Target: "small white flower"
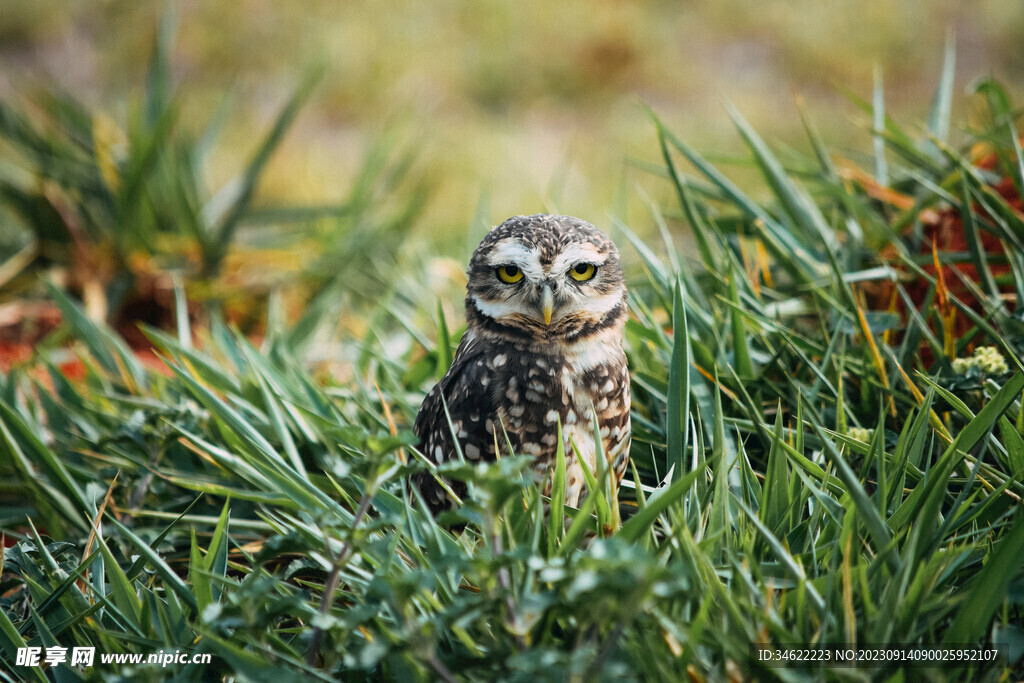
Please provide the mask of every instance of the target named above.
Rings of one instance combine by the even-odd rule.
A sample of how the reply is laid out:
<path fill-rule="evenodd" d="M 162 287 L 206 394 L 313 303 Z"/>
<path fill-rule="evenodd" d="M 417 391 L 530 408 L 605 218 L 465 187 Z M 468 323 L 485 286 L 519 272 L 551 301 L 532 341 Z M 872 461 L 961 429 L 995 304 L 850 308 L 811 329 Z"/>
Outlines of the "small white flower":
<path fill-rule="evenodd" d="M 1004 356 L 994 346 L 985 346 L 975 350 L 974 357 L 979 368 L 984 372 L 988 374 L 1004 374 L 1009 370 Z"/>
<path fill-rule="evenodd" d="M 845 435 L 850 438 L 866 443 L 869 443 L 875 430 L 859 427 L 852 427 L 847 429 Z"/>
<path fill-rule="evenodd" d="M 952 361 L 952 368 L 955 374 L 966 375 L 969 369 L 977 365 L 977 359 L 972 357 L 970 358 L 957 358 Z"/>

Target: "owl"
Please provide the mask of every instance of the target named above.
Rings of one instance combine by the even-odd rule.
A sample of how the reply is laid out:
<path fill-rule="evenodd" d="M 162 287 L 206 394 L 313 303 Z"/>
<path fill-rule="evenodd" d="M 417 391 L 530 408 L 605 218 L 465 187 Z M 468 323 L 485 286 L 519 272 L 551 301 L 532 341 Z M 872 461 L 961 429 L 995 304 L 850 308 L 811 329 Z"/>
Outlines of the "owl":
<path fill-rule="evenodd" d="M 467 462 L 490 460 L 509 451 L 534 457 L 534 478 L 543 482 L 555 465 L 559 422 L 562 426 L 566 464 L 566 504 L 578 506 L 584 486 L 583 467 L 597 471 L 594 425 L 595 414 L 603 449 L 618 486 L 627 466 L 630 440 L 630 382 L 622 341 L 627 312 L 626 289 L 617 247 L 592 224 L 574 217 L 539 214 L 513 217 L 490 230 L 470 258 L 465 304 L 467 327 L 450 369 L 426 396 L 414 424 L 420 452 L 437 464 L 456 457 L 455 440 Z M 434 511 L 451 506 L 452 502 L 430 474 L 417 478 L 422 492 Z"/>

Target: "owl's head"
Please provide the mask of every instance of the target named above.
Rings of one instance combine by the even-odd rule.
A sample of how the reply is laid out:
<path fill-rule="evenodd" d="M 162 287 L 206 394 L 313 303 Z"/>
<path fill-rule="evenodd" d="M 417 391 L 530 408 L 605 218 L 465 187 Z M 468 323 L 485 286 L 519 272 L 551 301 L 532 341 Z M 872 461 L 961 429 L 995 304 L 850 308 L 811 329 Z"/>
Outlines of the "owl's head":
<path fill-rule="evenodd" d="M 471 328 L 477 326 L 508 338 L 540 342 L 556 340 L 574 342 L 605 331 L 619 331 L 626 318 L 626 290 L 617 248 L 604 234 L 588 222 L 573 217 L 540 214 L 531 216 L 515 216 L 492 229 L 474 252 L 468 270 L 467 319 Z"/>

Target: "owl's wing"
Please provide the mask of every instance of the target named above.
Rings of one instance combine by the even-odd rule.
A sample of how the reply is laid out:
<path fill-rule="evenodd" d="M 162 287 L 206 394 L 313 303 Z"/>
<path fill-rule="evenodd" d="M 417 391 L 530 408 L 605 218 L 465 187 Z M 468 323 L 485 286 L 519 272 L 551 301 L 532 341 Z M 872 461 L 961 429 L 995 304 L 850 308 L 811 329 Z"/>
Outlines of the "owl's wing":
<path fill-rule="evenodd" d="M 453 430 L 457 437 L 459 447 L 467 460 L 494 459 L 494 437 L 491 431 L 494 424 L 495 405 L 492 395 L 494 374 L 483 344 L 467 335 L 463 337 L 450 369 L 426 396 L 415 421 L 414 430 L 419 439 L 419 451 L 433 462 L 439 464 L 455 457 Z M 426 473 L 416 478 L 416 483 L 434 511 L 449 505 L 448 496 L 432 476 Z M 461 487 L 452 487 L 459 494 Z"/>
<path fill-rule="evenodd" d="M 624 355 L 620 362 L 609 368 L 608 373 L 612 386 L 605 396 L 608 402 L 608 409 L 599 413 L 599 420 L 603 428 L 608 429 L 608 436 L 603 439 L 605 452 L 611 463 L 617 482 L 621 481 L 628 466 L 629 452 L 631 440 L 630 389 L 630 376 Z"/>

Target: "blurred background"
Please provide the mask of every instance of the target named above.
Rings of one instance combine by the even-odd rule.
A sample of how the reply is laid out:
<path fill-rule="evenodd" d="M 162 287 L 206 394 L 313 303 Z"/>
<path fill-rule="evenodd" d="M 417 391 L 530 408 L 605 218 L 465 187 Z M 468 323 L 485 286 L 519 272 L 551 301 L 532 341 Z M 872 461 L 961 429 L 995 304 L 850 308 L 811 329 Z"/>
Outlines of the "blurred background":
<path fill-rule="evenodd" d="M 870 151 L 869 117 L 848 95 L 870 100 L 876 68 L 883 78 L 887 114 L 911 129 L 923 126 L 948 40 L 956 40 L 955 121 L 971 121 L 971 79 L 992 75 L 1017 95 L 1024 82 L 1024 4 L 1003 0 L 719 1 L 605 0 L 570 2 L 476 0 L 307 2 L 94 0 L 0 0 L 0 99 L 36 126 L 39 91 L 77 100 L 79 114 L 48 112 L 49 122 L 81 119 L 86 152 L 110 181 L 103 159 L 123 174 L 142 153 L 123 154 L 123 146 L 146 149 L 132 131 L 159 131 L 158 118 L 139 115 L 159 108 L 162 99 L 153 96 L 153 55 L 162 23 L 167 101 L 174 101 L 174 131 L 201 140 L 213 129 L 195 180 L 208 193 L 183 191 L 199 207 L 177 222 L 203 222 L 229 201 L 287 102 L 311 73 L 321 76 L 260 167 L 251 193 L 241 202 L 242 230 L 227 218 L 221 241 L 197 257 L 185 246 L 168 247 L 160 203 L 152 199 L 130 219 L 151 214 L 162 240 L 118 245 L 77 268 L 110 271 L 91 285 L 73 271 L 64 279 L 87 301 L 94 289 L 93 313 L 114 320 L 153 272 L 176 269 L 199 278 L 189 295 L 204 296 L 215 272 L 227 298 L 231 284 L 268 292 L 276 282 L 268 271 L 313 270 L 290 295 L 305 302 L 344 273 L 351 288 L 375 295 L 396 279 L 420 282 L 423 268 L 433 280 L 424 293 L 458 301 L 459 271 L 486 227 L 517 213 L 548 211 L 580 215 L 607 229 L 617 217 L 643 235 L 654 225 L 647 203 L 666 204 L 672 187 L 650 170 L 661 163 L 650 109 L 679 137 L 719 164 L 750 159 L 722 103 L 731 102 L 775 148 L 810 150 L 794 98 L 801 97 L 831 150 L 859 161 Z M 31 201 L 38 182 L 24 175 L 8 132 L 0 147 L 0 173 Z M 31 247 L 17 211 L 0 207 L 0 248 L 11 254 Z M 276 215 L 258 209 L 272 206 L 325 208 L 321 214 Z M 346 207 L 349 223 L 341 228 L 322 225 L 331 208 Z M 73 206 L 87 193 L 50 174 Z M 157 278 L 140 311 L 168 292 L 169 282 Z M 760 180 L 748 165 L 735 171 L 754 195 Z M 278 238 L 251 236 L 251 225 L 278 224 Z M 0 284 L 10 289 L 17 263 L 6 262 Z M 378 260 L 381 240 L 407 245 Z M 39 194 L 61 216 L 68 214 L 48 190 Z M 410 258 L 413 247 L 451 260 Z M 383 220 L 373 212 L 389 202 L 396 206 Z M 117 283 L 117 270 L 131 271 L 132 283 Z M 262 248 L 245 252 L 246 240 Z"/>
<path fill-rule="evenodd" d="M 721 101 L 730 100 L 767 139 L 806 146 L 792 95 L 804 96 L 814 119 L 829 143 L 865 150 L 871 142 L 845 90 L 870 100 L 873 67 L 882 69 L 888 113 L 902 122 L 923 119 L 940 70 L 944 45 L 950 33 L 956 37 L 958 90 L 962 94 L 973 77 L 994 75 L 1015 91 L 1024 74 L 1024 4 L 1002 0 L 951 1 L 903 0 L 762 2 L 738 0 L 684 2 L 604 0 L 574 2 L 459 0 L 377 2 L 318 0 L 284 4 L 263 0 L 157 2 L 138 0 L 0 2 L 0 95 L 49 79 L 86 102 L 123 118 L 128 95 L 140 87 L 162 12 L 169 11 L 177 26 L 170 54 L 174 82 L 188 93 L 186 122 L 200 128 L 226 95 L 234 100 L 210 169 L 215 186 L 232 174 L 254 147 L 258 134 L 309 68 L 324 68 L 327 72 L 263 177 L 259 196 L 291 202 L 342 200 L 369 147 L 386 134 L 415 149 L 417 167 L 430 186 L 430 197 L 417 227 L 430 234 L 463 233 L 483 202 L 483 219 L 491 225 L 515 214 L 557 209 L 604 223 L 612 210 L 637 221 L 645 214 L 632 186 L 647 179 L 629 170 L 628 160 L 657 161 L 658 151 L 644 106 L 651 107 L 676 134 L 708 155 L 742 151 Z M 956 106 L 969 107 L 969 98 L 957 97 Z"/>

